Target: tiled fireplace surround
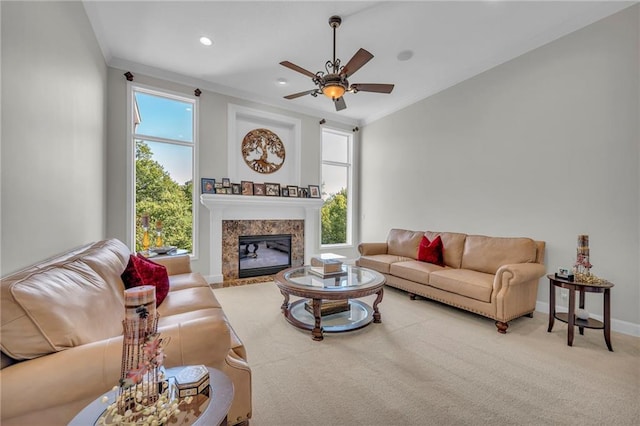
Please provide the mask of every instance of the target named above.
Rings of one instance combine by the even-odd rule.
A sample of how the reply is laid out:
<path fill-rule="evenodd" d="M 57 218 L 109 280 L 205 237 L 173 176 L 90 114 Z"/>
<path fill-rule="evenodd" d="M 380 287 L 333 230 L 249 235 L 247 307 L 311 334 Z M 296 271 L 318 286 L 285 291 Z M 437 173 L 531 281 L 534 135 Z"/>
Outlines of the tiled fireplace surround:
<path fill-rule="evenodd" d="M 222 273 L 224 281 L 231 281 L 239 278 L 238 264 L 239 264 L 239 253 L 238 242 L 240 236 L 275 235 L 286 234 L 291 234 L 291 266 L 300 266 L 304 264 L 304 220 L 222 220 Z"/>
<path fill-rule="evenodd" d="M 321 199 L 207 194 L 202 194 L 200 201 L 209 210 L 210 226 L 210 265 L 209 282 L 216 283 L 236 279 L 238 275 L 238 235 L 261 235 L 292 234 L 292 265 L 308 264 L 311 256 L 319 251 L 319 212 L 323 202 Z"/>

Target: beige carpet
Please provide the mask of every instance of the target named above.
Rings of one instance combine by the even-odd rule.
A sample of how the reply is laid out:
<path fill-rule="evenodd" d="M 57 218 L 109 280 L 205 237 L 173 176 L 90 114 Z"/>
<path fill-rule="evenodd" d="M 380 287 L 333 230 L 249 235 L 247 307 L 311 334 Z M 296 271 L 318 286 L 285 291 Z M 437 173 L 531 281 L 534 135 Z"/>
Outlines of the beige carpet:
<path fill-rule="evenodd" d="M 286 322 L 280 311 L 282 297 L 273 282 L 214 290 L 234 328 L 246 345 L 253 378 L 253 426 L 324 425 L 549 425 L 640 425 L 640 339 L 616 333 L 612 334 L 613 354 L 607 350 L 601 330 L 585 330 L 585 336 L 576 333 L 573 348 L 566 345 L 566 325 L 557 321 L 552 333 L 547 332 L 547 315 L 540 313 L 512 321 L 507 335 L 498 334 L 491 320 L 427 300 L 411 301 L 405 293 L 387 287 L 380 307 L 383 322 L 348 333 L 326 334 L 323 342 L 312 341 L 310 333 L 299 330 Z"/>

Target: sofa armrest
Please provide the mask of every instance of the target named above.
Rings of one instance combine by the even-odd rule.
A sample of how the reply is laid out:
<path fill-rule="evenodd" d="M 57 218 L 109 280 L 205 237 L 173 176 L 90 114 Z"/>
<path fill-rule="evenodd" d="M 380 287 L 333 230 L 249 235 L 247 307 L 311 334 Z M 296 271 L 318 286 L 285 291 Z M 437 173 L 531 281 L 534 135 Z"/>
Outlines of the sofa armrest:
<path fill-rule="evenodd" d="M 496 276 L 494 282 L 494 290 L 500 290 L 500 287 L 517 285 L 537 280 L 546 274 L 546 269 L 543 264 L 533 263 L 522 263 L 520 264 L 510 264 L 501 266 L 496 273 Z"/>
<path fill-rule="evenodd" d="M 162 256 L 150 259 L 154 262 L 164 266 L 167 268 L 168 275 L 174 275 L 192 273 L 190 262 L 190 258 L 188 254 L 183 255 L 167 256 Z"/>
<path fill-rule="evenodd" d="M 543 264 L 533 263 L 523 263 L 521 264 L 510 264 L 501 266 L 498 270 L 494 280 L 492 297 L 495 303 L 496 310 L 495 319 L 502 322 L 507 322 L 514 318 L 531 313 L 535 311 L 539 279 L 546 274 L 546 269 Z"/>
<path fill-rule="evenodd" d="M 0 370 L 0 379 L 2 383 L 2 420 L 8 419 L 58 406 L 72 407 L 74 401 L 86 401 L 88 396 L 95 399 L 118 384 L 120 376 L 122 353 L 122 336 L 116 337 L 76 347 L 37 358 L 17 363 Z M 164 365 L 168 367 L 183 365 L 202 364 L 221 369 L 226 368 L 230 345 L 230 332 L 221 310 L 219 314 L 158 328 L 162 338 L 168 340 L 165 350 L 166 358 Z M 77 413 L 73 411 L 68 413 L 68 423 Z"/>
<path fill-rule="evenodd" d="M 360 243 L 358 246 L 358 250 L 361 255 L 366 255 L 387 254 L 387 242 L 384 243 Z"/>

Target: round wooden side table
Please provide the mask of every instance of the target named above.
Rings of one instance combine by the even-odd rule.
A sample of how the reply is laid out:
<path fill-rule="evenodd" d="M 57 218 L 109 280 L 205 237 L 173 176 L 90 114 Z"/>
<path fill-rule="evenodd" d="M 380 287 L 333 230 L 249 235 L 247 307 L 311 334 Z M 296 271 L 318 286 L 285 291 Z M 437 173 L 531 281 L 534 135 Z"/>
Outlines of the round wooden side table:
<path fill-rule="evenodd" d="M 609 351 L 613 351 L 611 343 L 610 332 L 610 289 L 615 285 L 609 282 L 597 283 L 586 283 L 570 281 L 559 278 L 552 274 L 546 275 L 550 282 L 549 313 L 549 319 L 548 332 L 551 332 L 554 324 L 554 320 L 557 319 L 568 324 L 568 329 L 567 342 L 568 346 L 572 346 L 574 337 L 574 329 L 577 325 L 580 335 L 584 335 L 584 328 L 595 329 L 603 329 L 605 341 Z M 604 310 L 603 315 L 603 322 L 592 318 L 584 320 L 580 319 L 575 316 L 575 292 L 579 291 L 579 309 L 585 309 L 585 292 L 598 293 L 603 293 L 604 297 L 603 306 Z M 569 303 L 568 312 L 564 313 L 557 313 L 555 309 L 555 289 L 556 287 L 569 289 Z"/>

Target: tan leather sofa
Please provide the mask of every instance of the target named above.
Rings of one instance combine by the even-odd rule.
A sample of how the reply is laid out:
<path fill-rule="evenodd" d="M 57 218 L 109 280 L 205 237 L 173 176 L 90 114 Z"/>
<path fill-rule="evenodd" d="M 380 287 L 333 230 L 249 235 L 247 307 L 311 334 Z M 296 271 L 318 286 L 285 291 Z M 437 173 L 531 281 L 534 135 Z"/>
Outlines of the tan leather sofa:
<path fill-rule="evenodd" d="M 418 231 L 391 229 L 385 243 L 361 243 L 358 248 L 361 256 L 355 261 L 357 265 L 373 269 L 385 275 L 387 285 L 407 291 L 412 299 L 419 295 L 494 319 L 499 333 L 506 333 L 509 320 L 525 315 L 531 316 L 535 309 L 538 283 L 539 279 L 545 275 L 544 258 L 545 243 L 527 238 L 504 238 L 446 232 Z M 439 234 L 444 248 L 444 267 L 416 260 L 420 241 L 424 235 L 432 242 Z"/>
<path fill-rule="evenodd" d="M 65 425 L 88 404 L 118 383 L 120 377 L 122 345 L 122 320 L 124 316 L 124 286 L 120 276 L 127 265 L 130 252 L 122 242 L 112 239 L 86 245 L 2 278 L 1 284 L 1 307 L 0 346 L 2 350 L 1 389 L 1 424 L 5 426 L 18 425 Z M 165 349 L 165 367 L 204 364 L 224 371 L 234 383 L 235 395 L 228 417 L 229 424 L 239 423 L 251 418 L 251 373 L 244 346 L 229 324 L 221 306 L 203 277 L 191 271 L 189 257 L 181 256 L 158 258 L 157 262 L 166 265 L 170 278 L 170 292 L 157 310 L 160 316 L 158 330 L 163 338 L 171 339 Z"/>

